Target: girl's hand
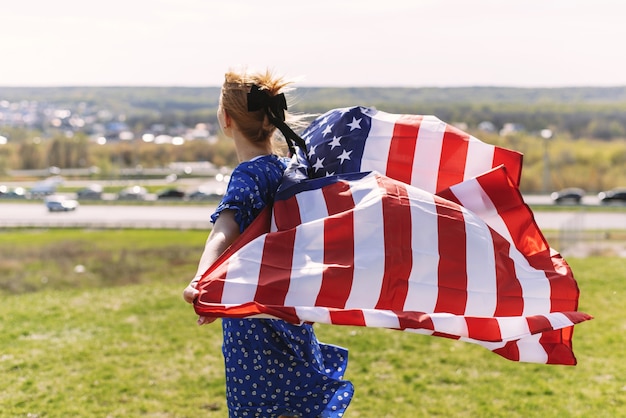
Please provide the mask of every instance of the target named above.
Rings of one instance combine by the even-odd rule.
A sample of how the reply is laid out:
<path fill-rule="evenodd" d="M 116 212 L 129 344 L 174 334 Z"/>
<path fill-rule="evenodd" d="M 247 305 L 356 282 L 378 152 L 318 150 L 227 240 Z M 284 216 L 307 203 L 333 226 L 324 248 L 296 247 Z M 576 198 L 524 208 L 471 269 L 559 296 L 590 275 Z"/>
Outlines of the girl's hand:
<path fill-rule="evenodd" d="M 199 293 L 195 286 L 197 282 L 192 282 L 184 289 L 183 294 L 183 298 L 186 302 L 191 304 L 195 300 Z"/>
<path fill-rule="evenodd" d="M 209 317 L 199 316 L 197 321 L 198 325 L 202 325 L 209 324 L 213 322 L 218 318 L 214 317 Z"/>

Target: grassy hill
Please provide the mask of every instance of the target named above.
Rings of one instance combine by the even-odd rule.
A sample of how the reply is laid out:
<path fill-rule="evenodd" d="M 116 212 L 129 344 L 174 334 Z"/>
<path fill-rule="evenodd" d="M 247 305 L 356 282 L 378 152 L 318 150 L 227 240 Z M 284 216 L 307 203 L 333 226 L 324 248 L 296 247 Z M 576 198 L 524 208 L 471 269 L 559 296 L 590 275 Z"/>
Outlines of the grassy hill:
<path fill-rule="evenodd" d="M 201 231 L 170 231 L 0 230 L 0 278 L 12 278 L 14 288 L 1 288 L 0 315 L 0 417 L 226 417 L 220 324 L 198 327 L 191 307 L 182 301 L 181 290 L 193 274 L 206 234 Z M 514 363 L 469 343 L 390 330 L 334 326 L 315 326 L 319 340 L 349 348 L 350 362 L 345 376 L 355 384 L 356 394 L 345 416 L 366 418 L 403 417 L 491 417 L 495 418 L 624 417 L 626 364 L 622 354 L 626 338 L 623 331 L 624 303 L 623 259 L 608 257 L 568 260 L 581 288 L 580 309 L 597 317 L 575 327 L 574 348 L 579 364 L 574 367 Z"/>

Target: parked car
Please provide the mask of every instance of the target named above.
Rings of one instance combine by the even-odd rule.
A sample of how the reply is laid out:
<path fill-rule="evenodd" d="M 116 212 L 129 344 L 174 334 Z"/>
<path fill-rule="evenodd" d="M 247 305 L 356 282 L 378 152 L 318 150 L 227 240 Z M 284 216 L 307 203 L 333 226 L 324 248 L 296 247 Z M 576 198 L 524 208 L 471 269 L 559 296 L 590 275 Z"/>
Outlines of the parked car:
<path fill-rule="evenodd" d="M 74 211 L 80 205 L 76 200 L 70 199 L 64 196 L 56 195 L 50 195 L 45 198 L 45 204 L 47 208 L 50 212 L 59 212 Z"/>
<path fill-rule="evenodd" d="M 598 198 L 601 204 L 626 204 L 626 188 L 617 188 L 601 192 L 598 194 Z"/>
<path fill-rule="evenodd" d="M 157 199 L 163 200 L 172 199 L 183 199 L 185 196 L 185 192 L 181 190 L 175 188 L 171 188 L 162 191 L 157 194 Z"/>
<path fill-rule="evenodd" d="M 580 188 L 573 187 L 571 188 L 566 188 L 552 193 L 550 197 L 555 204 L 565 204 L 567 203 L 580 204 L 586 192 Z"/>
<path fill-rule="evenodd" d="M 223 192 L 218 191 L 214 191 L 202 189 L 199 189 L 189 194 L 189 199 L 194 201 L 209 200 L 220 200 L 223 196 Z"/>
<path fill-rule="evenodd" d="M 147 193 L 147 189 L 141 186 L 136 185 L 136 186 L 127 187 L 118 193 L 118 199 L 123 200 L 145 200 Z"/>
<path fill-rule="evenodd" d="M 22 187 L 9 188 L 3 185 L 0 185 L 0 199 L 26 199 L 26 190 Z"/>
<path fill-rule="evenodd" d="M 101 185 L 97 184 L 93 184 L 77 191 L 76 194 L 78 200 L 85 199 L 101 199 L 102 197 L 103 189 Z"/>

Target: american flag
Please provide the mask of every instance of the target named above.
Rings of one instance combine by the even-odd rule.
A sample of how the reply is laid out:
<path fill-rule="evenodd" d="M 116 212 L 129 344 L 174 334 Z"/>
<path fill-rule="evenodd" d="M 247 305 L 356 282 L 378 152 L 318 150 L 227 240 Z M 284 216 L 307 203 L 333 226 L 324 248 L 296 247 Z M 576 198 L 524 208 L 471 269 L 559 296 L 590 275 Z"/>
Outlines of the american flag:
<path fill-rule="evenodd" d="M 199 284 L 200 293 L 194 308 L 202 316 L 259 317 L 279 318 L 292 322 L 312 322 L 387 328 L 457 339 L 478 344 L 510 360 L 550 364 L 577 364 L 572 349 L 573 326 L 592 317 L 577 310 L 579 291 L 568 264 L 547 243 L 518 191 L 522 155 L 483 143 L 433 117 L 391 115 L 366 108 L 336 109 L 320 117 L 302 134 L 309 146 L 308 154 L 296 157 L 274 202 L 206 272 Z"/>
<path fill-rule="evenodd" d="M 299 154 L 299 167 L 302 175 L 314 178 L 344 173 L 375 171 L 395 179 L 433 193 L 481 174 L 500 165 L 505 165 L 515 184 L 519 185 L 522 166 L 522 154 L 485 143 L 455 127 L 447 124 L 434 116 L 388 114 L 371 108 L 354 107 L 331 110 L 317 119 L 301 134 L 308 146 L 308 155 Z"/>

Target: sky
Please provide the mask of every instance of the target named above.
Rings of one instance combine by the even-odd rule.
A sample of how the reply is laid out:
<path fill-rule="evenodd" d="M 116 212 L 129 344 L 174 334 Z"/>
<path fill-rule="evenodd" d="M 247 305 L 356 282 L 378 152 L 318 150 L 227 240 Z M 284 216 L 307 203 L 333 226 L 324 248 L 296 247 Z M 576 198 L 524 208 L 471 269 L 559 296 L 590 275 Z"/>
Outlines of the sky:
<path fill-rule="evenodd" d="M 626 0 L 275 0 L 110 0 L 102 1 L 68 0 L 0 0 L 0 86 L 178 86 L 201 87 L 222 85 L 224 72 L 231 68 L 269 69 L 297 81 L 296 86 L 339 87 L 439 87 L 484 86 L 536 87 L 626 86 L 626 55 L 622 46 L 626 38 Z"/>

